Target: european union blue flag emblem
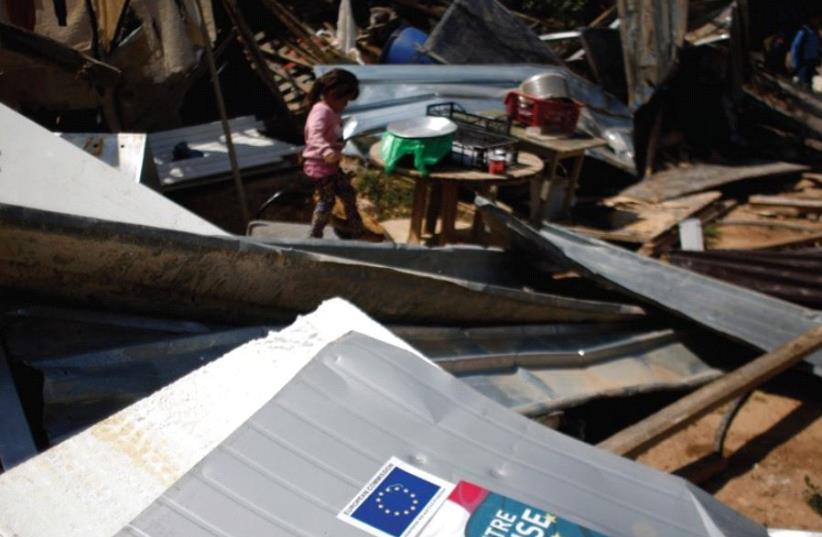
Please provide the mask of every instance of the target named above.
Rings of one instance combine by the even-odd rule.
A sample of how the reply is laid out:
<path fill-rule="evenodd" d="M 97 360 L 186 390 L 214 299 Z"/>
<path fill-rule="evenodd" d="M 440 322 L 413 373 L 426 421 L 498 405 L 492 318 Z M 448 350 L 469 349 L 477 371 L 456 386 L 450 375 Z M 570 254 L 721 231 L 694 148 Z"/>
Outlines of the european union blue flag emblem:
<path fill-rule="evenodd" d="M 381 537 L 412 537 L 414 531 L 421 528 L 451 491 L 453 485 L 394 459 L 393 458 L 340 515 L 341 518 L 374 535 Z"/>

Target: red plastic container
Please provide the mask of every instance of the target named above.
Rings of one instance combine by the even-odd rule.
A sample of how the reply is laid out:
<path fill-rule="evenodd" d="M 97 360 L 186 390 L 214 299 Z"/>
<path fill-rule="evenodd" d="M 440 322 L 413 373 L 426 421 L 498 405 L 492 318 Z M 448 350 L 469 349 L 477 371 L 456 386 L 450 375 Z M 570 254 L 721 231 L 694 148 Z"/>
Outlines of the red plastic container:
<path fill-rule="evenodd" d="M 505 173 L 506 167 L 506 159 L 504 154 L 502 155 L 492 155 L 488 157 L 488 171 L 490 174 L 501 175 Z"/>
<path fill-rule="evenodd" d="M 583 105 L 570 99 L 564 98 L 539 98 L 517 91 L 509 91 L 505 98 L 506 111 L 511 120 L 528 127 L 540 127 L 545 134 L 570 136 L 575 132 L 581 109 Z"/>

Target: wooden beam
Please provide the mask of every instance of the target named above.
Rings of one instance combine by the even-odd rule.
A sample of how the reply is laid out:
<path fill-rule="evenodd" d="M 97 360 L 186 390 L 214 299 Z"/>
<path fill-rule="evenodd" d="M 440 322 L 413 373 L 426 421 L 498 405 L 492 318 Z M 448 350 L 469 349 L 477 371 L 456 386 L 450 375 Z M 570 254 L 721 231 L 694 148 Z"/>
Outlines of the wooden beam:
<path fill-rule="evenodd" d="M 645 419 L 617 433 L 599 444 L 598 447 L 626 457 L 633 457 L 637 455 L 719 407 L 758 387 L 771 378 L 801 361 L 807 356 L 822 347 L 822 325 L 819 325 L 779 348 L 760 357 L 732 372 L 686 396 Z"/>
<path fill-rule="evenodd" d="M 6 359 L 4 349 L 0 345 L 0 463 L 5 471 L 37 454 L 37 448 L 24 413 L 11 372 Z"/>
<path fill-rule="evenodd" d="M 0 22 L 0 47 L 30 58 L 53 65 L 82 77 L 90 83 L 105 87 L 112 87 L 119 82 L 121 74 L 120 70 L 110 65 L 92 58 L 49 38 L 6 23 Z"/>
<path fill-rule="evenodd" d="M 818 199 L 812 199 L 794 198 L 779 196 L 756 195 L 749 198 L 749 203 L 755 205 L 776 206 L 781 207 L 794 208 L 802 210 L 815 211 L 822 211 L 822 200 Z"/>
<path fill-rule="evenodd" d="M 223 5 L 237 32 L 239 41 L 244 48 L 254 71 L 268 88 L 274 98 L 278 112 L 281 116 L 290 134 L 297 135 L 299 130 L 291 114 L 287 104 L 269 67 L 264 56 L 257 45 L 253 33 L 244 18 L 236 1 L 232 0 L 223 0 Z"/>
<path fill-rule="evenodd" d="M 215 58 L 211 46 L 203 8 L 201 0 L 195 0 L 200 20 L 200 33 L 205 46 L 205 57 L 211 75 L 212 85 L 224 134 L 234 182 L 244 226 L 248 226 L 250 219 L 250 215 L 244 186 L 242 180 L 235 147 L 233 141 L 225 104 L 221 88 Z"/>
<path fill-rule="evenodd" d="M 750 249 L 761 250 L 776 250 L 784 248 L 793 248 L 805 246 L 812 246 L 817 243 L 822 242 L 822 232 L 818 232 L 813 234 L 797 237 L 764 243 L 761 243 L 750 247 Z"/>

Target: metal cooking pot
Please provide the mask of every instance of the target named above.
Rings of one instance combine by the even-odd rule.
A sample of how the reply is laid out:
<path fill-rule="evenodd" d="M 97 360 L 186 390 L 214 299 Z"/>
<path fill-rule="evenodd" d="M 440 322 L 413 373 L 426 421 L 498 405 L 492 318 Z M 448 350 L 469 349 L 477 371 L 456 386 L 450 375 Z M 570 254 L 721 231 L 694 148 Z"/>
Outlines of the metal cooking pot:
<path fill-rule="evenodd" d="M 447 118 L 441 117 L 426 116 L 395 122 L 388 125 L 387 131 L 397 137 L 415 139 L 439 137 L 453 134 L 457 130 L 457 126 L 454 122 Z"/>
<path fill-rule="evenodd" d="M 530 77 L 519 86 L 519 90 L 524 93 L 534 97 L 543 99 L 548 98 L 565 98 L 569 97 L 569 92 L 567 82 L 561 75 L 554 73 L 544 73 Z"/>

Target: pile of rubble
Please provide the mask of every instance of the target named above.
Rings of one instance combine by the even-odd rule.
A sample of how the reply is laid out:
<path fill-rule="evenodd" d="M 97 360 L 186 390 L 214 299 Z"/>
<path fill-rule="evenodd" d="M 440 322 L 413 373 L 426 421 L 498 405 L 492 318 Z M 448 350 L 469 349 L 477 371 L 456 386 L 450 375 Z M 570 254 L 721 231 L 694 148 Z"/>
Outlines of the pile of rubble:
<path fill-rule="evenodd" d="M 492 0 L 290 1 L 180 0 L 59 0 L 0 4 L 0 305 L 0 535 L 248 535 L 270 531 L 291 535 L 490 535 L 766 535 L 768 530 L 687 482 L 630 461 L 713 411 L 722 415 L 709 470 L 684 475 L 699 484 L 727 467 L 724 438 L 749 395 L 779 375 L 817 388 L 822 376 L 822 98 L 767 62 L 777 23 L 764 16 L 766 0 L 726 0 L 589 2 L 576 13 L 592 22 L 578 28 L 517 4 Z M 345 168 L 406 185 L 409 218 L 386 223 L 374 201 L 361 199 L 368 240 L 351 240 L 344 216 L 334 220 L 337 239 L 306 239 L 312 201 L 298 170 L 307 94 L 315 78 L 339 66 L 357 75 L 361 94 L 344 110 Z M 378 151 L 388 125 L 427 116 L 444 105 L 475 122 L 503 122 L 517 156 L 504 174 L 434 167 L 430 177 L 404 161 L 391 176 Z M 557 137 L 516 121 L 506 101 L 534 77 L 558 80 L 580 113 L 575 132 Z M 390 496 L 394 471 L 436 488 L 418 516 L 410 480 L 399 487 L 412 503 L 373 498 L 380 515 L 366 509 L 374 490 Z M 407 526 L 379 522 L 383 514 L 410 517 Z M 480 516 L 493 499 L 504 505 L 488 521 Z M 595 404 L 612 406 L 605 414 L 585 414 Z"/>

